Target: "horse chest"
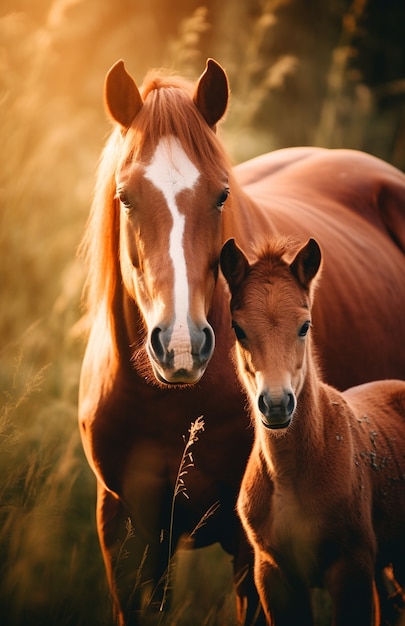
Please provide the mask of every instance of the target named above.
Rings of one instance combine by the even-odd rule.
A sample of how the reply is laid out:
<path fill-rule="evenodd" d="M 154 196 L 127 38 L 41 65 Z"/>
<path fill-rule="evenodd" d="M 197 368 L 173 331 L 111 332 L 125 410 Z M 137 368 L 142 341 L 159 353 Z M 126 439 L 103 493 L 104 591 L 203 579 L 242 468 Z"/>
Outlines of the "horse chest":
<path fill-rule="evenodd" d="M 312 544 L 316 540 L 317 534 L 317 525 L 313 515 L 308 510 L 300 501 L 296 493 L 292 490 L 278 492 L 276 489 L 273 495 L 271 508 L 270 533 L 276 544 L 281 543 L 289 543 Z"/>
<path fill-rule="evenodd" d="M 293 569 L 300 572 L 303 578 L 312 580 L 316 574 L 320 537 L 320 531 L 315 513 L 311 512 L 308 502 L 308 507 L 303 504 L 293 488 L 279 490 L 275 486 L 265 505 L 263 498 L 256 509 L 245 510 L 247 524 L 250 525 L 250 532 L 254 544 L 263 552 L 271 556 L 277 563 L 289 563 Z"/>

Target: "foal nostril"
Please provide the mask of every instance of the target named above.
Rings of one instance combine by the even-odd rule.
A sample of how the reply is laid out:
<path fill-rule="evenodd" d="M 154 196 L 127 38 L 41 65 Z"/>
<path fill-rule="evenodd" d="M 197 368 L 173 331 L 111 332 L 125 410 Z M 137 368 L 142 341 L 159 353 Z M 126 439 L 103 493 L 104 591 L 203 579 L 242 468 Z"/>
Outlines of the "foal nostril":
<path fill-rule="evenodd" d="M 266 394 L 260 394 L 259 398 L 258 399 L 258 407 L 260 411 L 263 415 L 267 417 L 269 414 L 269 404 L 266 398 Z"/>
<path fill-rule="evenodd" d="M 210 358 L 213 352 L 215 343 L 215 338 L 214 333 L 211 327 L 209 325 L 203 329 L 204 339 L 200 351 L 200 357 L 206 360 Z"/>
<path fill-rule="evenodd" d="M 161 340 L 161 335 L 162 329 L 159 327 L 155 327 L 151 333 L 150 343 L 157 359 L 163 360 L 165 352 L 164 347 Z"/>
<path fill-rule="evenodd" d="M 294 394 L 291 392 L 284 392 L 281 399 L 276 400 L 267 393 L 262 393 L 258 398 L 258 408 L 263 415 L 268 418 L 272 415 L 279 415 L 283 414 L 289 417 L 294 412 L 296 405 L 296 400 Z"/>

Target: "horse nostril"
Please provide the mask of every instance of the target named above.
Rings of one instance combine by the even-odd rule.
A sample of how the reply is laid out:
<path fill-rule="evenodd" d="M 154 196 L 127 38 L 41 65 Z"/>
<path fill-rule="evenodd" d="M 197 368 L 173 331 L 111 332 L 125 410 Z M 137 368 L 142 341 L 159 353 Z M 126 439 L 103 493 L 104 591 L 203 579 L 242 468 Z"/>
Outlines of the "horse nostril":
<path fill-rule="evenodd" d="M 208 360 L 211 356 L 214 349 L 215 342 L 215 338 L 214 333 L 211 327 L 208 326 L 203 329 L 204 336 L 204 340 L 200 352 L 200 356 L 205 359 Z"/>
<path fill-rule="evenodd" d="M 164 356 L 164 348 L 161 340 L 161 336 L 162 329 L 159 327 L 155 327 L 151 333 L 150 342 L 155 355 L 159 360 L 163 360 Z"/>
<path fill-rule="evenodd" d="M 273 414 L 283 414 L 287 416 L 291 416 L 295 409 L 296 403 L 295 395 L 291 392 L 284 392 L 282 398 L 276 402 L 268 393 L 262 393 L 258 398 L 258 408 L 263 415 L 268 418 Z"/>
<path fill-rule="evenodd" d="M 286 407 L 287 411 L 287 414 L 290 415 L 294 412 L 296 404 L 296 400 L 294 394 L 290 392 L 287 395 L 287 399 L 288 399 Z"/>
<path fill-rule="evenodd" d="M 258 399 L 258 407 L 260 411 L 264 416 L 268 416 L 269 414 L 269 405 L 267 401 L 266 402 L 266 398 L 265 394 L 260 394 L 259 398 Z"/>

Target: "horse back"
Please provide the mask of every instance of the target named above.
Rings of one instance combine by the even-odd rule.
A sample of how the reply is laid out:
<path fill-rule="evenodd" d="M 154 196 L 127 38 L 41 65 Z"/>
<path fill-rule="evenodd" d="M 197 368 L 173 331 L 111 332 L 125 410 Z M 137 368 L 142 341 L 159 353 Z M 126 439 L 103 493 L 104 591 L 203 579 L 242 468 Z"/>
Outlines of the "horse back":
<path fill-rule="evenodd" d="M 257 157 L 237 166 L 235 172 L 239 183 L 250 196 L 260 199 L 274 210 L 281 205 L 284 210 L 292 203 L 297 216 L 291 220 L 304 225 L 300 212 L 306 203 L 312 205 L 315 212 L 328 212 L 328 206 L 336 211 L 340 205 L 351 214 L 365 219 L 385 234 L 405 253 L 405 175 L 391 165 L 371 155 L 356 150 L 338 149 L 333 150 L 313 147 L 296 147 L 283 149 Z"/>
<path fill-rule="evenodd" d="M 395 380 L 381 380 L 365 383 L 348 389 L 343 392 L 344 396 L 356 410 L 359 422 L 363 421 L 366 423 L 373 421 L 381 432 L 391 439 L 390 443 L 397 441 L 399 446 L 405 456 L 405 380 Z"/>

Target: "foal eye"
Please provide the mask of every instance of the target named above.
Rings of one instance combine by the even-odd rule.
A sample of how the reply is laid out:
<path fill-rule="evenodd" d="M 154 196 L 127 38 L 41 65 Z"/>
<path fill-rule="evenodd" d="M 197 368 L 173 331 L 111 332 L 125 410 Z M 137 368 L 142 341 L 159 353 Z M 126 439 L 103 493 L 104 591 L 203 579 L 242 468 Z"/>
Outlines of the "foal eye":
<path fill-rule="evenodd" d="M 227 199 L 229 195 L 229 189 L 225 189 L 221 194 L 218 199 L 216 204 L 217 208 L 222 208 Z"/>
<path fill-rule="evenodd" d="M 235 333 L 236 337 L 238 341 L 241 341 L 247 338 L 245 333 L 240 326 L 233 321 L 232 322 L 232 327 Z"/>
<path fill-rule="evenodd" d="M 298 333 L 299 336 L 301 337 L 305 337 L 307 334 L 311 326 L 311 322 L 310 321 L 306 321 L 301 327 Z"/>

